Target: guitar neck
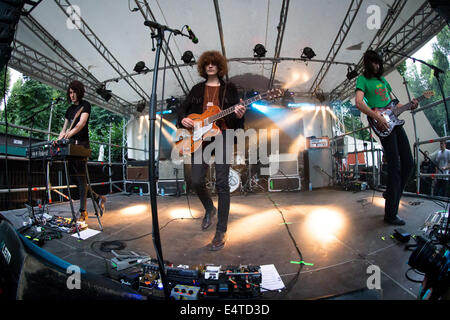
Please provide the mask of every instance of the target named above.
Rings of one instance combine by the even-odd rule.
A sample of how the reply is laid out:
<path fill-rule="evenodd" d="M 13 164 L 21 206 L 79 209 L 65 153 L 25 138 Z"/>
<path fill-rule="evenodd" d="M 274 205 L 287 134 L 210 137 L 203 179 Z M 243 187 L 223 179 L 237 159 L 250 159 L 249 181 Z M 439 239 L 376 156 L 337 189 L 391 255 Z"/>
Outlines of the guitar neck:
<path fill-rule="evenodd" d="M 410 110 L 413 104 L 411 103 L 413 102 L 408 102 L 402 106 L 394 109 L 393 112 L 396 116 L 398 116 L 405 111 Z M 422 96 L 421 96 L 415 99 L 419 102 L 426 98 L 425 97 L 423 94 Z"/>
<path fill-rule="evenodd" d="M 222 118 L 234 112 L 235 111 L 235 107 L 239 105 L 240 104 L 236 104 L 216 114 L 205 119 L 205 124 L 209 124 Z M 246 107 L 252 103 L 254 102 L 262 99 L 262 95 L 258 95 L 243 101 L 242 105 Z"/>

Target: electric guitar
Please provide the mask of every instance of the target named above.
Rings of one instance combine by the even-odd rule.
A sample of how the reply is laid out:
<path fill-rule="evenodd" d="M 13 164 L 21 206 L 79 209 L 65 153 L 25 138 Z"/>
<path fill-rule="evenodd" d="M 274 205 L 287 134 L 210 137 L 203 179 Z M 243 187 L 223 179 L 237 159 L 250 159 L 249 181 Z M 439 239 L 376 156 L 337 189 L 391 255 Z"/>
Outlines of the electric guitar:
<path fill-rule="evenodd" d="M 175 147 L 178 151 L 180 155 L 187 155 L 196 151 L 201 146 L 203 141 L 207 138 L 214 137 L 222 132 L 215 122 L 228 115 L 234 113 L 235 109 L 240 103 L 223 110 L 222 110 L 217 106 L 208 106 L 206 110 L 201 114 L 191 114 L 186 116 L 194 121 L 194 127 L 190 129 L 182 128 L 178 129 L 176 133 L 175 139 L 180 139 L 175 143 Z M 252 103 L 263 99 L 266 100 L 272 100 L 283 95 L 283 89 L 273 89 L 243 101 L 242 105 L 246 107 Z"/>
<path fill-rule="evenodd" d="M 386 120 L 388 124 L 389 128 L 385 130 L 380 129 L 376 120 L 371 117 L 367 117 L 369 124 L 374 131 L 380 138 L 384 138 L 389 136 L 396 126 L 401 126 L 406 122 L 403 120 L 399 120 L 398 116 L 405 111 L 410 110 L 413 104 L 410 102 L 398 108 L 397 106 L 399 102 L 397 99 L 393 99 L 386 107 L 376 109 Z M 434 95 L 434 91 L 425 91 L 420 97 L 416 98 L 420 103 L 423 99 L 427 99 Z"/>

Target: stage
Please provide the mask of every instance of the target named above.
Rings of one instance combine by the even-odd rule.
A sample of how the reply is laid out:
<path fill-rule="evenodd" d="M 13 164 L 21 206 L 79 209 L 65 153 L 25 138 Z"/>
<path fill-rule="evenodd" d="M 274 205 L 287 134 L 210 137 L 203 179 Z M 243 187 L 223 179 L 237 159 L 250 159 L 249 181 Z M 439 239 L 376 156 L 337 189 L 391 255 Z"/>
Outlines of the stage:
<path fill-rule="evenodd" d="M 165 196 L 158 196 L 158 215 L 164 260 L 171 262 L 174 266 L 183 265 L 195 266 L 200 264 L 229 265 L 249 264 L 254 265 L 274 264 L 286 286 L 296 276 L 300 265 L 290 262 L 301 260 L 285 226 L 287 226 L 301 252 L 304 265 L 298 278 L 290 291 L 264 293 L 263 298 L 296 300 L 326 298 L 343 299 L 394 299 L 407 300 L 416 299 L 420 284 L 412 282 L 405 277 L 405 272 L 410 268 L 407 264 L 411 251 L 405 250 L 405 245 L 390 237 L 396 227 L 386 224 L 383 220 L 384 200 L 379 192 L 371 191 L 351 192 L 327 188 L 312 191 L 239 194 L 232 196 L 228 228 L 228 241 L 222 250 L 215 252 L 209 251 L 207 246 L 214 236 L 217 217 L 208 231 L 202 231 L 200 226 L 203 215 L 201 204 L 195 195 Z M 155 258 L 155 253 L 152 237 L 152 221 L 148 196 L 115 194 L 107 196 L 106 211 L 101 220 L 104 231 L 86 240 L 80 240 L 65 233 L 62 239 L 54 239 L 45 243 L 42 248 L 66 261 L 93 273 L 106 274 L 108 261 L 114 255 L 100 250 L 101 241 L 122 240 L 127 247 L 118 253 L 128 253 L 132 251 Z M 403 195 L 399 216 L 408 222 L 402 228 L 414 235 L 420 235 L 420 229 L 428 215 L 442 209 L 436 202 Z M 367 281 L 374 271 L 367 268 L 372 265 L 379 266 L 381 273 L 381 290 L 367 290 Z M 70 206 L 66 204 L 50 205 L 49 214 L 71 217 Z M 19 223 L 25 210 L 16 210 L 1 213 L 15 224 Z M 88 198 L 89 229 L 100 230 L 97 220 L 93 213 L 92 203 Z M 409 271 L 410 278 L 420 280 L 421 276 Z M 409 244 L 416 243 L 411 237 Z M 217 196 L 213 200 L 217 206 Z M 76 200 L 74 208 L 79 208 Z"/>

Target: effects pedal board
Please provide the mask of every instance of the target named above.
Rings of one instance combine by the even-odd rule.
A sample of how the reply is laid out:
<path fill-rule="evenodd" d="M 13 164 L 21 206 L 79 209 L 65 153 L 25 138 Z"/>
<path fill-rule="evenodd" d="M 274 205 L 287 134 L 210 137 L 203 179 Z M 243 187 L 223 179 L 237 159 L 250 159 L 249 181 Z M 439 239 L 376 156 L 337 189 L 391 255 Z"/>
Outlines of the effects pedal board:
<path fill-rule="evenodd" d="M 174 300 L 198 300 L 200 289 L 200 287 L 184 285 L 177 284 L 173 289 L 172 287 L 171 296 Z"/>

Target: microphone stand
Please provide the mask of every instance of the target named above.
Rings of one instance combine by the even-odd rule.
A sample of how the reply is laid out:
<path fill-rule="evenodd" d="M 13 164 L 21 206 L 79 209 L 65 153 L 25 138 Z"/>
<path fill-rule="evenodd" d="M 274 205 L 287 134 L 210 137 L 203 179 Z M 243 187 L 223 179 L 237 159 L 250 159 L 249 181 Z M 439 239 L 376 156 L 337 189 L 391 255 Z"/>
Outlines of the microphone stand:
<path fill-rule="evenodd" d="M 150 154 L 149 165 L 149 183 L 150 203 L 152 215 L 152 236 L 158 262 L 161 279 L 166 300 L 169 300 L 170 296 L 168 280 L 165 270 L 160 238 L 158 218 L 157 207 L 157 191 L 156 182 L 157 180 L 155 156 L 155 128 L 157 100 L 157 84 L 159 64 L 162 44 L 164 37 L 164 31 L 172 32 L 176 35 L 180 34 L 189 37 L 180 31 L 164 26 L 152 21 L 145 21 L 143 25 L 155 28 L 157 32 L 155 35 L 152 31 L 152 42 L 156 37 L 156 50 L 154 67 L 152 89 L 149 107 L 149 150 Z"/>
<path fill-rule="evenodd" d="M 437 81 L 443 101 L 445 108 L 447 119 L 447 128 L 449 128 L 450 120 L 446 99 L 443 87 L 442 79 L 440 78 L 440 74 L 446 74 L 443 70 L 436 66 L 430 64 L 420 59 L 417 59 L 413 57 L 394 51 L 388 48 L 386 48 L 386 52 L 395 54 L 411 59 L 414 63 L 417 61 L 427 66 L 431 69 L 433 70 L 433 74 L 437 80 Z"/>
<path fill-rule="evenodd" d="M 28 142 L 29 140 L 28 147 L 28 166 L 27 170 L 28 176 L 28 202 L 30 207 L 31 213 L 31 217 L 33 221 L 32 225 L 38 224 L 38 222 L 35 215 L 33 203 L 32 205 L 32 190 L 31 183 L 32 185 L 31 166 L 32 155 L 31 144 L 32 134 L 36 115 L 54 106 L 55 101 L 53 100 L 50 104 L 39 110 L 35 112 L 30 116 L 26 119 L 25 118 L 24 123 L 29 122 L 27 121 L 31 120 L 30 133 L 29 132 Z"/>

